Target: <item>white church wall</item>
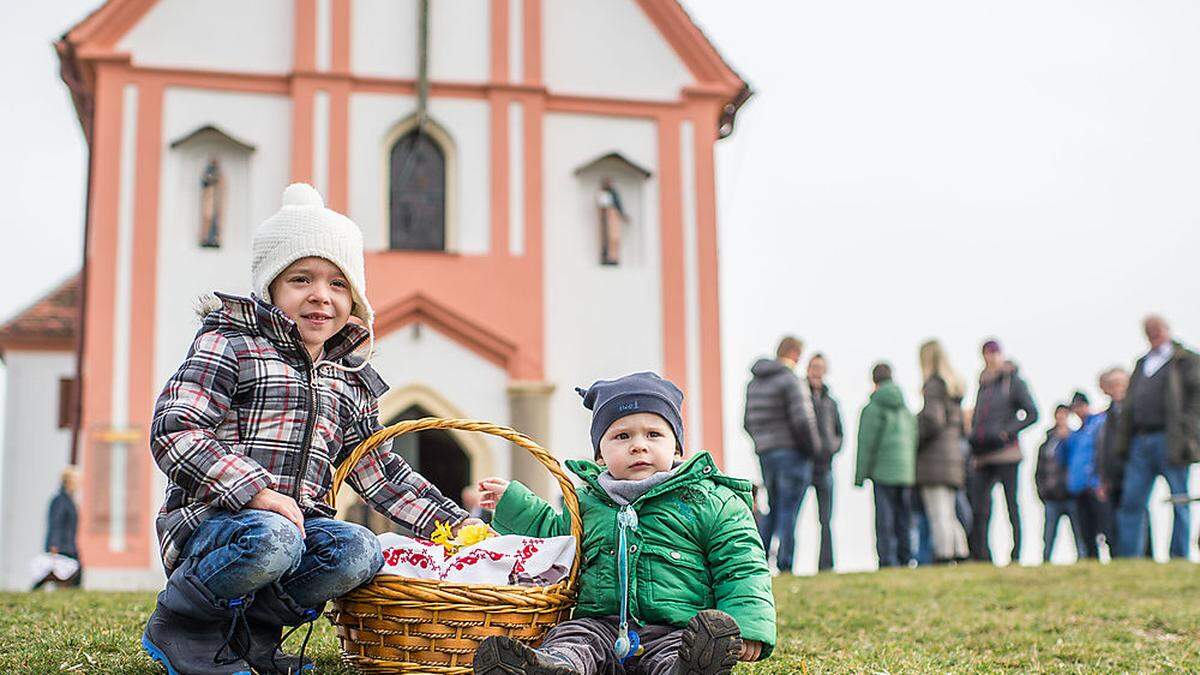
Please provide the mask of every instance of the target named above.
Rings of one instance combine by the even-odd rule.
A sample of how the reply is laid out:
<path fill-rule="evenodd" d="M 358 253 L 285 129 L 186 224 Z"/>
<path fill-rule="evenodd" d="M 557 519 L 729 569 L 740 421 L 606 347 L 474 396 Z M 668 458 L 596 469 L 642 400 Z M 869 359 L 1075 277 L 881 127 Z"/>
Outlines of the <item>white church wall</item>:
<path fill-rule="evenodd" d="M 68 465 L 71 443 L 69 429 L 58 429 L 59 379 L 74 377 L 75 359 L 73 352 L 12 351 L 6 352 L 7 383 L 3 453 L 3 482 L 0 491 L 0 590 L 24 590 L 30 586 L 29 561 L 44 548 L 49 501 L 58 490 L 60 473 Z"/>
<path fill-rule="evenodd" d="M 455 173 L 446 183 L 454 186 L 446 198 L 456 200 L 453 209 L 447 207 L 447 214 L 454 213 L 447 231 L 448 249 L 459 253 L 479 255 L 487 253 L 490 245 L 490 150 L 489 103 L 479 100 L 437 98 L 429 100 L 429 116 L 452 137 L 454 157 L 446 162 L 447 170 Z M 415 97 L 387 94 L 357 93 L 351 95 L 349 106 L 349 215 L 363 230 L 366 250 L 386 250 L 388 246 L 388 152 L 387 141 L 392 130 L 415 113 Z"/>
<path fill-rule="evenodd" d="M 418 12 L 416 0 L 354 0 L 351 10 L 351 66 L 354 74 L 399 79 L 417 79 Z M 429 75 L 432 80 L 479 83 L 489 80 L 490 62 L 490 2 L 486 0 L 455 0 L 451 2 L 430 2 Z"/>
<path fill-rule="evenodd" d="M 557 385 L 551 401 L 552 445 L 556 452 L 590 458 L 588 439 L 589 419 L 573 387 L 641 370 L 661 371 L 663 366 L 657 130 L 654 121 L 550 113 L 545 118 L 543 139 L 546 353 L 547 380 Z M 617 266 L 600 266 L 598 249 L 599 229 L 594 179 L 575 175 L 575 169 L 613 151 L 653 172 L 641 185 L 639 201 L 627 191 L 625 207 L 635 227 L 628 228 L 623 248 L 637 252 Z"/>
<path fill-rule="evenodd" d="M 259 73 L 287 73 L 293 68 L 293 0 L 208 0 L 201 2 L 190 0 L 159 0 L 118 44 L 118 50 L 130 52 L 135 65 Z"/>
<path fill-rule="evenodd" d="M 611 0 L 604 2 L 589 0 L 542 0 L 543 78 L 549 90 L 556 93 L 653 100 L 676 100 L 682 88 L 694 82 L 690 72 L 634 0 Z"/>
<path fill-rule="evenodd" d="M 164 107 L 158 241 L 159 262 L 156 284 L 155 389 L 180 365 L 199 324 L 193 307 L 198 296 L 216 290 L 243 295 L 250 292 L 250 245 L 254 227 L 279 209 L 281 191 L 289 183 L 291 106 L 287 97 L 261 94 L 220 92 L 171 87 L 164 93 Z M 199 247 L 200 178 L 209 150 L 216 151 L 226 168 L 226 216 L 220 248 Z M 205 125 L 213 125 L 256 149 L 246 157 L 216 146 L 170 149 L 169 143 Z"/>
<path fill-rule="evenodd" d="M 376 356 L 371 362 L 390 387 L 389 394 L 413 385 L 421 385 L 433 390 L 466 417 L 507 425 L 510 418 L 507 389 L 509 381 L 508 373 L 504 369 L 485 359 L 430 326 L 411 324 L 378 339 Z M 497 476 L 511 475 L 511 458 L 508 442 L 488 436 L 486 442 L 491 451 L 491 470 Z M 381 399 L 386 401 L 388 393 Z"/>

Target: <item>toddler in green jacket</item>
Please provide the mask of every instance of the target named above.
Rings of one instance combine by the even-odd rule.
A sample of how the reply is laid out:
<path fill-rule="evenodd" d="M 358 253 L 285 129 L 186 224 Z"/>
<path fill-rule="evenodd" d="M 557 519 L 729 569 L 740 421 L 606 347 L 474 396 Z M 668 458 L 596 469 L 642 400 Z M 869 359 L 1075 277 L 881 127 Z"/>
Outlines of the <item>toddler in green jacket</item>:
<path fill-rule="evenodd" d="M 596 461 L 568 460 L 565 465 L 583 481 L 578 493 L 583 529 L 579 595 L 574 617 L 551 630 L 537 650 L 508 637 L 493 637 L 482 643 L 473 660 L 476 674 L 595 675 L 599 673 L 727 674 L 738 660 L 752 661 L 768 657 L 776 641 L 776 626 L 770 574 L 751 511 L 751 484 L 720 474 L 708 452 L 683 458 L 682 393 L 674 384 L 648 371 L 594 384 L 587 390 L 577 389 L 593 414 L 590 434 Z M 520 483 L 490 477 L 480 482 L 483 507 L 496 509 L 492 525 L 500 533 L 544 537 L 570 534 L 570 515 L 558 512 Z"/>

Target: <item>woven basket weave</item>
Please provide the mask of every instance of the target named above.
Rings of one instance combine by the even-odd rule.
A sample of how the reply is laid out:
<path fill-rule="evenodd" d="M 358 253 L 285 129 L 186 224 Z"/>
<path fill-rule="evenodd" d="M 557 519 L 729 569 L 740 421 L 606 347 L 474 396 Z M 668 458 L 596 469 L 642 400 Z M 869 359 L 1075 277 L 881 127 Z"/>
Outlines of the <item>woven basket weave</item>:
<path fill-rule="evenodd" d="M 554 585 L 538 587 L 466 584 L 383 575 L 334 601 L 326 615 L 335 626 L 345 663 L 364 673 L 421 673 L 459 675 L 470 673 L 474 653 L 481 641 L 492 636 L 505 635 L 536 644 L 552 626 L 569 618 L 574 605 L 581 555 L 582 527 L 576 491 L 554 457 L 526 436 L 509 428 L 484 422 L 458 419 L 428 418 L 397 423 L 377 432 L 353 451 L 334 476 L 330 497 L 335 496 L 352 468 L 360 458 L 388 440 L 407 433 L 437 429 L 479 432 L 503 438 L 528 451 L 556 478 L 562 490 L 576 544 L 575 560 L 567 577 Z"/>

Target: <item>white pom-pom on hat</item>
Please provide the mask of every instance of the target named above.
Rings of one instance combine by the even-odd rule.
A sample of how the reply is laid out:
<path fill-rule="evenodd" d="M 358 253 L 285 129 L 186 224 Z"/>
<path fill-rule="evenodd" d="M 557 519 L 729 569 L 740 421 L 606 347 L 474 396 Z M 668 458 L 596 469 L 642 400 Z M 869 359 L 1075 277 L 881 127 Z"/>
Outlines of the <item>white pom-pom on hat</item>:
<path fill-rule="evenodd" d="M 282 198 L 282 206 L 303 206 L 323 208 L 324 202 L 319 192 L 312 186 L 306 183 L 293 183 L 284 190 Z"/>

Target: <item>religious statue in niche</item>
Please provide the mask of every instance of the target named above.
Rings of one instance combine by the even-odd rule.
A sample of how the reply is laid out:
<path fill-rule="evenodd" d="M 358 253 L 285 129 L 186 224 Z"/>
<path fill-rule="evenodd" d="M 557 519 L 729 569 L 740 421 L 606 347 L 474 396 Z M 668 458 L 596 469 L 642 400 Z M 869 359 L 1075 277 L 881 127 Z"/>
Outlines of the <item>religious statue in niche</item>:
<path fill-rule="evenodd" d="M 601 259 L 601 265 L 620 265 L 620 250 L 622 225 L 628 222 L 628 217 L 624 210 L 620 196 L 616 190 L 611 179 L 606 177 L 602 181 L 597 197 L 600 219 Z"/>
<path fill-rule="evenodd" d="M 218 161 L 214 158 L 209 160 L 202 174 L 200 182 L 201 189 L 200 198 L 200 246 L 208 248 L 220 248 L 220 242 L 224 194 L 224 183 L 222 173 Z"/>

